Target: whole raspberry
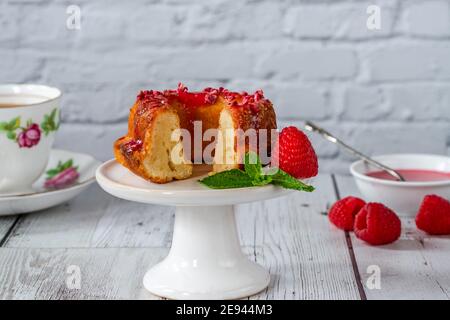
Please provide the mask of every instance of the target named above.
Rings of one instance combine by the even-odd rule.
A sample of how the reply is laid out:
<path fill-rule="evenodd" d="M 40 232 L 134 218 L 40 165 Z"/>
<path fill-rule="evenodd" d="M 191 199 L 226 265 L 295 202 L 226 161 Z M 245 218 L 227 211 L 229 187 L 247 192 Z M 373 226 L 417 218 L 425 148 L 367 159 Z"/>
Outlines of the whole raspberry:
<path fill-rule="evenodd" d="M 348 231 L 352 231 L 354 226 L 355 217 L 361 209 L 366 203 L 362 199 L 355 197 L 350 196 L 338 201 L 332 206 L 329 212 L 328 217 L 331 222 L 339 228 Z"/>
<path fill-rule="evenodd" d="M 400 237 L 401 231 L 401 222 L 394 211 L 379 203 L 368 203 L 360 210 L 355 219 L 354 231 L 356 236 L 361 239 L 372 245 L 382 245 L 394 242 Z"/>
<path fill-rule="evenodd" d="M 276 166 L 298 179 L 305 178 L 309 178 L 318 175 L 318 160 L 315 151 L 306 135 L 301 131 L 295 127 L 291 126 L 283 129 L 280 134 L 274 148 L 272 158 L 272 165 Z"/>
<path fill-rule="evenodd" d="M 436 195 L 427 195 L 424 199 L 422 203 L 418 213 L 416 217 L 416 224 L 418 228 L 432 235 L 446 235 L 450 234 L 450 202 Z"/>

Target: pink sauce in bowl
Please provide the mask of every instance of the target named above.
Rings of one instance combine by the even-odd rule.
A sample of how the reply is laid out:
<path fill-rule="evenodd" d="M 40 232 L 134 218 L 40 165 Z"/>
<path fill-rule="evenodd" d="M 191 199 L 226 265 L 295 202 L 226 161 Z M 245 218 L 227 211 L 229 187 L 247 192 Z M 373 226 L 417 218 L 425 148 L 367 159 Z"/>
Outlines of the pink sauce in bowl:
<path fill-rule="evenodd" d="M 443 181 L 450 180 L 450 172 L 446 172 L 430 170 L 410 169 L 399 169 L 395 170 L 404 177 L 407 182 L 422 182 Z M 394 177 L 383 171 L 376 171 L 372 172 L 366 173 L 367 176 L 374 178 L 385 180 L 398 181 Z"/>

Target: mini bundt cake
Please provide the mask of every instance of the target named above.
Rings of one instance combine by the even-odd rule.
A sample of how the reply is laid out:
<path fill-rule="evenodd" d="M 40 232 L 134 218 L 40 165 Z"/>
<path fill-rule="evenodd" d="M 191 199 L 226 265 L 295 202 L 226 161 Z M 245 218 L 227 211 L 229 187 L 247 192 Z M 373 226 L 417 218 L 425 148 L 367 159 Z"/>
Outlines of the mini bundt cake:
<path fill-rule="evenodd" d="M 194 159 L 194 147 L 199 143 L 194 141 L 195 134 L 194 130 L 196 121 L 201 121 L 202 136 L 209 129 L 214 129 L 217 133 L 214 143 L 201 140 L 201 152 L 213 144 L 213 173 L 239 167 L 243 156 L 249 150 L 258 152 L 259 145 L 251 145 L 245 140 L 242 144 L 237 143 L 236 129 L 248 130 L 253 128 L 258 135 L 260 129 L 267 129 L 269 136 L 272 129 L 276 129 L 276 118 L 272 103 L 264 98 L 262 90 L 257 91 L 253 94 L 232 92 L 222 88 L 207 88 L 200 92 L 190 92 L 181 83 L 176 90 L 154 91 L 156 90 L 141 91 L 130 111 L 127 135 L 117 140 L 114 145 L 114 152 L 117 161 L 139 176 L 156 183 L 165 183 L 177 179 L 186 179 L 192 175 L 193 167 L 193 162 L 198 163 L 198 159 Z M 181 134 L 174 134 L 178 129 L 186 129 L 190 134 L 191 140 L 188 145 Z M 268 150 L 270 154 L 271 137 L 267 137 Z M 189 157 L 186 149 L 191 148 Z"/>

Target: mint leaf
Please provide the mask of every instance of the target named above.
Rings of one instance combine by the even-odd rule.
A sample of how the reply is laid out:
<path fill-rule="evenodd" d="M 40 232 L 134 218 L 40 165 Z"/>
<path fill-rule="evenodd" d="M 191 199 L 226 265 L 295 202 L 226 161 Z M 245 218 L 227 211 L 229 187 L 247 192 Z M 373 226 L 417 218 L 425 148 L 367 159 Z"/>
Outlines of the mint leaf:
<path fill-rule="evenodd" d="M 310 192 L 314 191 L 314 187 L 306 184 L 290 175 L 282 170 L 277 168 L 272 168 L 271 171 L 276 170 L 275 174 L 265 174 L 262 167 L 260 160 L 257 154 L 249 151 L 245 156 L 245 171 L 234 169 L 217 173 L 198 181 L 208 187 L 215 189 L 244 188 L 243 187 L 263 186 L 271 184 L 294 190 Z M 63 166 L 67 164 L 59 164 L 59 166 Z"/>
<path fill-rule="evenodd" d="M 314 191 L 315 187 L 308 185 L 297 179 L 280 169 L 279 169 L 277 173 L 272 176 L 272 184 L 284 187 L 284 188 L 297 190 L 302 191 L 310 192 Z"/>
<path fill-rule="evenodd" d="M 8 128 L 8 124 L 5 122 L 0 122 L 0 131 L 9 131 Z"/>
<path fill-rule="evenodd" d="M 262 167 L 259 156 L 255 153 L 253 152 L 249 152 L 245 154 L 244 162 L 245 166 L 245 171 L 249 177 L 255 180 L 259 181 L 263 177 L 262 168 Z"/>
<path fill-rule="evenodd" d="M 198 181 L 208 187 L 215 189 L 222 189 L 237 188 L 250 187 L 254 186 L 251 178 L 244 171 L 237 169 L 230 170 L 217 173 L 211 176 L 210 176 Z"/>
<path fill-rule="evenodd" d="M 253 185 L 256 186 L 263 186 L 271 183 L 272 181 L 272 177 L 268 175 L 262 175 L 259 179 L 255 180 L 252 181 Z"/>

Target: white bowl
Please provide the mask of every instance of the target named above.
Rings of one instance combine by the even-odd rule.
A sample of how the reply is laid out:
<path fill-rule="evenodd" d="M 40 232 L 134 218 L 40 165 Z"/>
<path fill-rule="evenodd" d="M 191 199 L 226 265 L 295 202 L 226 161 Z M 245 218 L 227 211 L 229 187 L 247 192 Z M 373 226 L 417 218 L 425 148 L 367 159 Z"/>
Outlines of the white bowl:
<path fill-rule="evenodd" d="M 350 168 L 350 170 L 361 193 L 366 201 L 383 203 L 401 216 L 415 217 L 422 201 L 425 196 L 431 194 L 435 194 L 450 200 L 450 180 L 422 182 L 405 182 L 384 180 L 372 177 L 366 175 L 367 173 L 380 170 L 372 166 L 361 160 L 353 163 Z M 444 172 L 450 172 L 450 157 L 444 156 L 421 154 L 394 154 L 374 157 L 374 159 L 394 169 L 409 169 L 430 170 Z"/>

